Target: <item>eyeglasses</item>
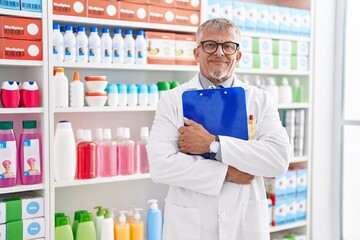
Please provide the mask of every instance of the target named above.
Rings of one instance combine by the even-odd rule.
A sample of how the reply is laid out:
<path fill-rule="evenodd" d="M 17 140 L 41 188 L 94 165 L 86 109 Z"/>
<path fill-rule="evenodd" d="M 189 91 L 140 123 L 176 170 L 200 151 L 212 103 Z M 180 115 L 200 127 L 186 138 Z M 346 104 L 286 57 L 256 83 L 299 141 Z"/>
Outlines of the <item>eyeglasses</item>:
<path fill-rule="evenodd" d="M 210 40 L 206 40 L 208 41 L 201 41 L 198 47 L 201 45 L 204 52 L 208 54 L 212 54 L 216 52 L 218 50 L 218 46 L 221 45 L 223 53 L 226 55 L 232 55 L 238 50 L 239 46 L 239 44 L 234 42 L 229 41 L 227 42 L 220 43 Z"/>

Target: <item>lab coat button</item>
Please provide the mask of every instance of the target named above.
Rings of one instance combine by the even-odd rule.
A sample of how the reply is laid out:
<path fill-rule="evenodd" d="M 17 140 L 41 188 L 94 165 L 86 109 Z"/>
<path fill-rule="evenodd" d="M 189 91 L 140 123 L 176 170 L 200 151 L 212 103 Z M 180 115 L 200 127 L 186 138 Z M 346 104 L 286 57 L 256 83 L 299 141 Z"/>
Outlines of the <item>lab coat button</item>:
<path fill-rule="evenodd" d="M 227 216 L 228 215 L 224 212 L 223 211 L 220 215 L 221 220 L 226 220 Z"/>

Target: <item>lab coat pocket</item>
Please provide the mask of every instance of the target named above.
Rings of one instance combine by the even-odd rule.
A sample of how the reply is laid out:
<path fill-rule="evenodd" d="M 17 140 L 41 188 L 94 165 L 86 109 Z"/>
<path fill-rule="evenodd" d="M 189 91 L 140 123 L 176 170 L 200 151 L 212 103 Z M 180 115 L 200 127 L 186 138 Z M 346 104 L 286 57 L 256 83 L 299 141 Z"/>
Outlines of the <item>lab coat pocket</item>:
<path fill-rule="evenodd" d="M 164 236 L 164 240 L 200 240 L 200 213 L 198 208 L 191 208 L 178 206 L 171 203 L 167 203 L 165 210 L 165 217 Z"/>
<path fill-rule="evenodd" d="M 270 239 L 269 228 L 269 222 L 268 201 L 266 200 L 254 200 L 248 201 L 243 203 L 242 214 L 242 219 L 243 239 L 248 240 L 246 239 L 266 240 Z"/>

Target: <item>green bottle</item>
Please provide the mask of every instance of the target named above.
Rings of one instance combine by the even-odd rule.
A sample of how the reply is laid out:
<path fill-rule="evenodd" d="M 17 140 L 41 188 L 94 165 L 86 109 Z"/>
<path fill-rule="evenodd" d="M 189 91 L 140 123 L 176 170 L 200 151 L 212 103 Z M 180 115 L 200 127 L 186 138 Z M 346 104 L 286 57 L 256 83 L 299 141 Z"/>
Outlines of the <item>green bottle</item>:
<path fill-rule="evenodd" d="M 77 227 L 76 234 L 76 240 L 95 240 L 97 239 L 96 234 L 95 225 L 94 225 L 92 213 L 84 213 L 80 214 L 80 219 Z"/>
<path fill-rule="evenodd" d="M 55 228 L 55 240 L 74 240 L 72 230 L 70 224 L 70 218 L 67 216 L 58 216 L 56 217 Z"/>
<path fill-rule="evenodd" d="M 84 213 L 88 213 L 88 211 L 86 210 L 78 210 L 80 211 L 76 211 L 74 214 L 74 220 L 72 229 L 73 233 L 74 239 L 76 239 L 76 233 L 78 224 L 80 219 L 80 215 Z"/>

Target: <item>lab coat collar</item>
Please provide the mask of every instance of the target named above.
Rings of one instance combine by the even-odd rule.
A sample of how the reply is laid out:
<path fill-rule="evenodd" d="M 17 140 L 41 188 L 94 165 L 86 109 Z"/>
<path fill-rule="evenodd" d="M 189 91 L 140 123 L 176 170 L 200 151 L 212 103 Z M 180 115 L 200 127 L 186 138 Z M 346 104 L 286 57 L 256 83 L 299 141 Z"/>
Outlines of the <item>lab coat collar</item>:
<path fill-rule="evenodd" d="M 184 85 L 184 89 L 188 90 L 193 89 L 203 89 L 203 88 L 200 82 L 198 72 L 188 83 Z M 246 84 L 240 81 L 234 73 L 234 80 L 233 87 L 240 87 L 244 88 L 245 92 L 248 88 L 248 84 Z"/>

